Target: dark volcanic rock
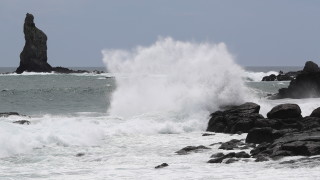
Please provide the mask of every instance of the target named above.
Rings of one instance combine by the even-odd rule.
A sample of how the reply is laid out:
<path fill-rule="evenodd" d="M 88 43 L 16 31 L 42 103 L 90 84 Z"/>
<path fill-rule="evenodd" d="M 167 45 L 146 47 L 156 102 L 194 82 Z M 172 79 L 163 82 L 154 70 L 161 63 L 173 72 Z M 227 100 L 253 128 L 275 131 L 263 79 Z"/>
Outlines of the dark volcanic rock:
<path fill-rule="evenodd" d="M 317 64 L 311 61 L 307 61 L 305 64 L 303 71 L 304 72 L 309 73 L 320 72 L 320 69 Z"/>
<path fill-rule="evenodd" d="M 240 141 L 242 140 L 233 139 L 231 140 L 226 142 L 221 144 L 221 145 L 218 149 L 228 150 L 232 150 L 237 148 L 241 148 L 239 147 L 244 145 L 246 144 Z"/>
<path fill-rule="evenodd" d="M 54 72 L 67 74 L 70 73 L 89 73 L 89 71 L 83 70 L 76 70 L 78 71 L 73 70 L 63 67 L 53 67 L 52 70 Z"/>
<path fill-rule="evenodd" d="M 265 142 L 268 143 L 273 142 L 274 140 L 279 138 L 283 136 L 288 133 L 295 132 L 298 130 L 294 129 L 289 129 L 275 130 L 269 127 L 264 127 L 266 128 L 255 128 L 250 131 L 247 136 L 245 142 L 248 143 L 260 144 Z"/>
<path fill-rule="evenodd" d="M 223 157 L 224 155 L 224 153 L 218 152 L 220 153 L 216 153 L 210 156 L 212 157 L 209 158 L 214 158 Z"/>
<path fill-rule="evenodd" d="M 309 130 L 315 128 L 320 127 L 320 118 L 316 117 L 311 117 L 307 116 L 307 117 L 302 118 L 304 119 L 299 120 L 299 124 L 300 123 L 302 127 L 301 129 L 304 130 Z"/>
<path fill-rule="evenodd" d="M 77 70 L 77 71 L 62 67 L 53 67 L 46 61 L 48 60 L 47 55 L 47 38 L 46 34 L 35 26 L 34 19 L 34 15 L 27 13 L 25 18 L 24 27 L 25 45 L 20 55 L 20 66 L 16 69 L 16 73 L 23 73 L 24 71 L 35 72 L 51 72 L 53 71 L 59 73 L 87 73 L 90 71 L 81 70 Z M 94 70 L 93 73 L 98 74 L 103 73 L 103 71 Z"/>
<path fill-rule="evenodd" d="M 268 76 L 264 76 L 262 80 L 263 81 L 276 81 L 277 80 L 277 76 L 274 74 L 272 74 Z"/>
<path fill-rule="evenodd" d="M 255 160 L 255 162 L 260 162 L 269 161 L 269 158 L 267 156 L 263 155 L 258 155 Z"/>
<path fill-rule="evenodd" d="M 0 113 L 0 117 L 6 117 L 14 115 L 19 116 L 20 116 L 19 113 L 15 112 L 2 112 L 4 113 Z"/>
<path fill-rule="evenodd" d="M 174 153 L 177 153 L 179 155 L 185 155 L 192 152 L 197 152 L 202 151 L 206 149 L 212 149 L 207 147 L 206 147 L 202 145 L 198 146 L 188 146 Z"/>
<path fill-rule="evenodd" d="M 232 133 L 243 132 L 245 133 L 249 131 L 253 126 L 256 119 L 260 119 L 264 117 L 263 116 L 259 114 L 260 106 L 254 103 L 248 102 L 239 106 L 233 106 L 228 108 L 228 110 L 222 111 L 215 111 L 217 112 L 211 114 L 211 117 L 208 124 L 207 131 L 215 132 Z"/>
<path fill-rule="evenodd" d="M 279 138 L 268 144 L 269 143 L 263 143 L 258 146 L 253 150 L 251 151 L 251 155 L 255 156 L 259 155 L 270 156 L 268 157 L 294 156 L 299 155 L 306 156 L 319 155 L 320 153 L 320 128 L 315 128 L 317 129 L 313 129 L 306 131 L 295 132 L 287 133 L 283 136 Z"/>
<path fill-rule="evenodd" d="M 27 120 L 20 120 L 12 122 L 14 123 L 21 124 L 25 124 L 29 125 L 31 122 Z"/>
<path fill-rule="evenodd" d="M 229 153 L 223 156 L 212 159 L 209 160 L 208 163 L 221 163 L 224 159 L 228 159 L 227 162 L 226 160 L 226 164 L 232 163 L 239 160 L 240 159 L 234 159 L 235 158 L 250 158 L 250 155 L 243 151 L 237 153 L 233 152 Z M 233 159 L 235 160 L 229 160 L 231 159 Z M 228 158 L 231 158 L 229 159 Z"/>
<path fill-rule="evenodd" d="M 214 136 L 215 134 L 208 133 L 204 133 L 204 134 L 201 135 L 203 136 Z"/>
<path fill-rule="evenodd" d="M 231 158 L 229 159 L 224 163 L 229 164 L 239 161 L 239 159 Z"/>
<path fill-rule="evenodd" d="M 53 69 L 52 68 L 47 62 L 47 37 L 45 33 L 38 29 L 35 25 L 34 20 L 34 16 L 31 14 L 27 13 L 24 24 L 25 45 L 20 55 L 20 66 L 17 68 L 16 72 L 18 73 L 22 73 L 23 71 L 44 72 L 49 72 Z"/>
<path fill-rule="evenodd" d="M 318 109 L 313 110 L 313 111 L 310 116 L 311 117 L 316 117 L 320 118 L 320 107 L 316 108 Z"/>
<path fill-rule="evenodd" d="M 300 107 L 296 104 L 281 104 L 276 106 L 271 110 L 271 111 L 267 113 L 267 117 L 270 119 L 275 118 L 283 119 L 292 118 L 301 118 L 301 111 Z"/>
<path fill-rule="evenodd" d="M 167 163 L 162 163 L 162 164 L 155 167 L 155 169 L 163 168 L 169 166 Z"/>
<path fill-rule="evenodd" d="M 85 153 L 78 153 L 77 152 L 76 157 L 81 157 L 85 155 Z"/>
<path fill-rule="evenodd" d="M 299 74 L 297 75 L 296 79 L 292 80 L 289 85 L 288 88 L 284 88 L 280 89 L 279 90 L 278 94 L 274 97 L 273 96 L 274 99 L 289 98 L 305 98 L 320 97 L 320 73 L 319 68 L 315 63 L 307 62 L 305 66 L 303 71 Z"/>
<path fill-rule="evenodd" d="M 259 144 L 263 142 L 272 142 L 274 140 L 273 135 L 273 129 L 271 128 L 254 128 L 256 129 L 252 129 L 248 134 L 246 138 L 246 143 L 252 143 Z"/>
<path fill-rule="evenodd" d="M 262 80 L 263 81 L 290 81 L 294 79 L 295 79 L 296 76 L 301 73 L 301 71 L 295 72 L 288 72 L 284 74 L 281 70 L 278 75 L 272 74 L 268 76 L 264 76 Z"/>

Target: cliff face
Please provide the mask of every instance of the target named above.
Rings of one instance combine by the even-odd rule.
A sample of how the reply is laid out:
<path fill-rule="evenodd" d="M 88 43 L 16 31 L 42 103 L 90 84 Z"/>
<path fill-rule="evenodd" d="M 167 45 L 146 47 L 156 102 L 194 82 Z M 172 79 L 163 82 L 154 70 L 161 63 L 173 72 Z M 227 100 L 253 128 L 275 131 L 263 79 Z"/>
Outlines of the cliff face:
<path fill-rule="evenodd" d="M 27 13 L 24 24 L 25 45 L 20 55 L 20 65 L 17 69 L 16 72 L 18 73 L 22 73 L 23 71 L 42 72 L 48 72 L 52 71 L 52 67 L 47 63 L 47 38 L 46 34 L 36 27 L 34 22 L 34 18 L 32 14 Z"/>

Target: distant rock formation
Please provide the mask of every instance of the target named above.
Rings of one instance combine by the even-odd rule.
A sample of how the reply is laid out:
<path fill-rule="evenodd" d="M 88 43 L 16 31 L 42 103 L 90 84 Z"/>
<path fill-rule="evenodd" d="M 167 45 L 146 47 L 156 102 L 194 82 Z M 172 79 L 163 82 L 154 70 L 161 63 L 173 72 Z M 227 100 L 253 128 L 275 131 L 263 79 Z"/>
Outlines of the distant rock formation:
<path fill-rule="evenodd" d="M 73 73 L 89 73 L 89 71 L 83 70 L 74 70 L 63 67 L 53 67 L 46 61 L 48 60 L 47 55 L 47 38 L 46 34 L 35 26 L 34 19 L 34 15 L 27 13 L 24 24 L 25 45 L 20 55 L 20 66 L 16 69 L 16 73 L 20 74 L 25 71 L 32 72 L 47 72 L 66 73 L 64 74 Z M 105 72 L 95 70 L 91 73 L 99 74 Z"/>
<path fill-rule="evenodd" d="M 274 99 L 289 98 L 303 98 L 320 97 L 320 70 L 317 64 L 313 63 L 315 62 L 307 61 L 309 62 L 306 62 L 305 66 L 302 72 L 295 79 L 291 81 L 288 88 L 284 88 L 280 89 L 277 95 L 273 97 Z"/>
<path fill-rule="evenodd" d="M 290 81 L 296 78 L 297 75 L 301 73 L 301 71 L 293 72 L 293 71 L 285 73 L 284 74 L 281 70 L 278 75 L 272 74 L 268 76 L 264 76 L 262 80 L 263 81 Z"/>
<path fill-rule="evenodd" d="M 34 20 L 34 16 L 31 14 L 27 13 L 26 16 L 24 24 L 25 45 L 20 55 L 20 66 L 18 67 L 16 71 L 17 73 L 21 73 L 25 71 L 40 72 L 48 72 L 52 71 L 52 67 L 47 63 L 47 38 L 46 34 L 35 26 Z"/>

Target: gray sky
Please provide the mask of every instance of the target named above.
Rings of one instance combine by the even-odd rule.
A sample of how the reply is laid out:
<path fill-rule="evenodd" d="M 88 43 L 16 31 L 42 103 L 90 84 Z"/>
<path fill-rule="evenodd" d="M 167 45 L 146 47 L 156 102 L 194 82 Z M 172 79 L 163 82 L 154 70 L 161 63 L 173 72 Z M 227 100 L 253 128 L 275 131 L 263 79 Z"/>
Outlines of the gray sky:
<path fill-rule="evenodd" d="M 314 0 L 191 0 L 0 0 L 0 67 L 16 67 L 19 63 L 19 55 L 24 46 L 23 25 L 26 12 L 32 13 L 35 17 L 36 26 L 48 35 L 48 62 L 54 66 L 103 66 L 101 50 L 105 48 L 113 48 L 130 49 L 138 45 L 149 45 L 156 41 L 159 36 L 165 37 L 169 36 L 177 40 L 201 42 L 225 42 L 232 54 L 236 57 L 236 61 L 241 65 L 266 66 L 302 66 L 306 60 L 313 60 L 320 64 L 320 1 Z"/>

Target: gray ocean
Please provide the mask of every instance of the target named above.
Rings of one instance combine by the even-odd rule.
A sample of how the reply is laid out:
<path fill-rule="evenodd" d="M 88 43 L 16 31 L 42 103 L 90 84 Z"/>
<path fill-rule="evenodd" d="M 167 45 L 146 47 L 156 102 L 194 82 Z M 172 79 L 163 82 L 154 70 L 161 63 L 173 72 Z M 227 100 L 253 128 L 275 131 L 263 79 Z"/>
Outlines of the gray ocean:
<path fill-rule="evenodd" d="M 133 75 L 113 73 L 91 74 L 93 73 L 72 74 L 35 73 L 11 74 L 0 74 L 0 112 L 17 112 L 27 116 L 18 116 L 0 117 L 0 180 L 47 179 L 188 179 L 268 179 L 272 178 L 287 179 L 313 179 L 318 177 L 319 167 L 294 167 L 273 162 L 256 163 L 252 160 L 230 164 L 222 164 L 214 165 L 206 163 L 212 154 L 219 151 L 217 146 L 212 146 L 209 151 L 182 156 L 176 155 L 174 152 L 188 145 L 206 145 L 232 139 L 245 139 L 245 134 L 232 136 L 218 133 L 214 136 L 202 137 L 208 120 L 208 112 L 204 111 L 209 107 L 210 111 L 217 110 L 224 103 L 239 101 L 252 101 L 261 105 L 261 114 L 265 115 L 274 105 L 287 102 L 300 104 L 303 115 L 307 115 L 315 108 L 320 106 L 319 99 L 307 99 L 295 100 L 287 99 L 274 101 L 266 99 L 267 94 L 276 93 L 279 88 L 287 87 L 290 82 L 261 82 L 262 77 L 280 70 L 287 72 L 301 69 L 301 67 L 245 67 L 244 73 L 245 77 L 239 77 L 231 72 L 208 79 L 201 75 L 195 78 L 196 73 L 186 77 L 175 74 L 169 80 L 161 75 Z M 170 167 L 156 171 L 153 167 L 164 162 L 168 163 Z M 17 120 L 29 120 L 31 125 L 23 125 L 12 123 Z M 15 68 L 0 68 L 0 72 L 12 72 Z M 104 70 L 104 68 L 72 68 L 88 70 Z"/>

